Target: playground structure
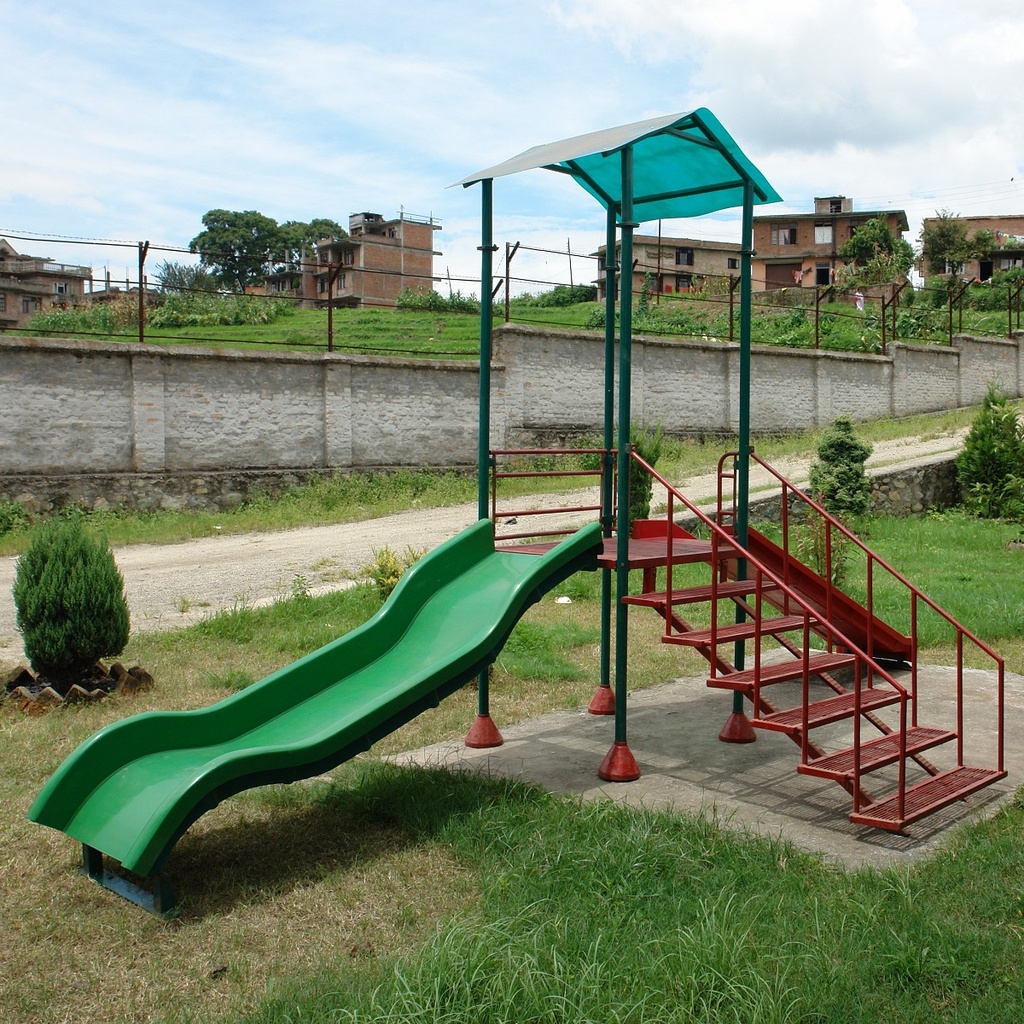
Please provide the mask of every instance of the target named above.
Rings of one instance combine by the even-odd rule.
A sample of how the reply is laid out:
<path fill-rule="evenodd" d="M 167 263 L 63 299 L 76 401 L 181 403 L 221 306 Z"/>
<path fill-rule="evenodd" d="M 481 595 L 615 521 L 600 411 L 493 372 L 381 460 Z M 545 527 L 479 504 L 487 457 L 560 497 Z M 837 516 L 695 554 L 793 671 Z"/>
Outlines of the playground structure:
<path fill-rule="evenodd" d="M 494 660 L 520 616 L 549 589 L 577 571 L 594 568 L 601 540 L 598 524 L 583 529 L 537 560 L 495 550 L 490 522 L 481 521 L 432 551 L 406 573 L 385 605 L 363 626 L 211 707 L 187 712 L 151 712 L 129 717 L 97 732 L 68 757 L 45 785 L 29 812 L 29 819 L 62 831 L 83 844 L 83 867 L 92 878 L 138 904 L 164 914 L 173 908 L 174 892 L 162 870 L 176 842 L 196 819 L 232 794 L 257 786 L 293 781 L 323 773 L 353 757 L 462 686 Z M 153 892 L 103 868 L 103 853 L 117 860 L 124 869 L 150 878 Z"/>
<path fill-rule="evenodd" d="M 710 112 L 702 108 L 540 146 L 456 183 L 481 186 L 481 296 L 491 294 L 494 179 L 539 167 L 570 176 L 606 208 L 606 278 L 604 442 L 598 511 L 603 529 L 601 682 L 590 712 L 615 714 L 614 740 L 597 773 L 605 781 L 630 782 L 641 774 L 627 740 L 628 613 L 631 606 L 654 607 L 665 619 L 664 642 L 696 648 L 710 664 L 709 686 L 733 691 L 732 710 L 719 736 L 724 743 L 752 743 L 759 728 L 783 732 L 801 746 L 800 772 L 835 779 L 854 797 L 851 821 L 895 831 L 1004 777 L 1003 724 L 1004 665 L 1002 659 L 872 552 L 821 507 L 762 462 L 777 478 L 783 497 L 782 547 L 749 528 L 749 477 L 751 460 L 750 351 L 753 205 L 781 199 Z M 707 516 L 631 449 L 632 237 L 641 220 L 693 217 L 734 206 L 742 207 L 740 278 L 740 368 L 737 399 L 738 449 L 720 462 L 717 510 Z M 918 613 L 921 608 L 938 615 L 955 639 L 957 678 L 953 721 L 944 729 L 918 725 Z M 965 647 L 995 672 L 992 768 L 964 764 L 964 695 Z M 489 450 L 490 309 L 482 315 L 478 472 L 479 516 L 492 515 L 497 530 L 496 459 L 518 453 Z M 623 530 L 632 477 L 648 472 L 666 495 L 666 519 Z M 832 547 L 841 541 L 855 546 L 865 559 L 868 598 L 861 606 L 836 587 Z M 820 575 L 797 560 L 789 504 L 802 504 L 805 516 L 822 525 L 826 566 Z M 875 574 L 886 577 L 909 598 L 910 635 L 902 636 L 875 613 Z M 487 680 L 480 676 L 478 718 L 466 741 L 474 747 L 503 742 L 489 715 Z M 814 729 L 844 721 L 852 723 L 848 743 L 830 754 L 811 735 Z M 862 788 L 862 776 L 896 765 L 894 792 L 878 799 Z M 768 686 L 798 682 L 798 700 L 783 710 L 763 692 Z M 923 751 L 955 741 L 955 765 L 941 770 L 923 756 Z M 711 627 L 697 630 L 678 613 L 677 607 L 708 604 Z M 702 566 L 708 577 L 697 585 L 674 587 L 675 567 Z M 694 516 L 708 539 L 700 539 L 675 524 L 677 510 Z M 886 666 L 910 666 L 910 688 L 897 681 Z M 630 571 L 642 569 L 642 593 L 630 594 Z M 550 540 L 518 546 L 521 553 L 543 554 Z M 780 647 L 782 658 L 764 656 L 769 643 Z M 896 708 L 895 723 L 879 715 L 887 706 Z M 880 735 L 862 738 L 864 723 Z M 621 267 L 614 265 L 618 230 Z M 666 577 L 663 588 L 656 582 L 659 567 Z M 732 644 L 731 662 L 719 649 Z M 504 540 L 536 538 L 537 531 Z M 831 695 L 819 699 L 820 685 Z"/>
<path fill-rule="evenodd" d="M 830 556 L 823 575 L 798 562 L 785 510 L 781 546 L 749 528 L 750 402 L 750 269 L 753 204 L 779 198 L 709 111 L 698 109 L 543 146 L 459 182 L 482 187 L 481 295 L 490 294 L 493 255 L 492 190 L 494 178 L 540 166 L 570 175 L 605 206 L 608 245 L 603 447 L 599 449 L 599 500 L 589 510 L 598 521 L 557 542 L 540 530 L 495 540 L 496 526 L 514 515 L 499 512 L 492 488 L 501 455 L 489 447 L 491 308 L 482 302 L 477 523 L 424 558 L 408 572 L 382 610 L 363 626 L 209 709 L 134 715 L 93 735 L 61 765 L 34 802 L 28 817 L 81 841 L 84 869 L 92 879 L 161 914 L 173 908 L 174 894 L 162 871 L 175 844 L 193 822 L 224 799 L 247 788 L 317 775 L 354 756 L 472 679 L 478 680 L 478 709 L 466 744 L 485 748 L 503 742 L 489 711 L 489 668 L 521 615 L 550 588 L 580 570 L 602 569 L 601 680 L 589 710 L 614 716 L 614 740 L 597 773 L 607 781 L 630 782 L 641 772 L 626 740 L 629 607 L 650 606 L 665 620 L 664 641 L 697 649 L 710 663 L 709 686 L 732 691 L 732 710 L 719 737 L 727 742 L 751 742 L 759 728 L 785 732 L 801 746 L 800 772 L 834 778 L 854 797 L 853 821 L 895 830 L 1002 777 L 1002 660 L 866 549 L 869 599 L 862 606 L 834 587 Z M 733 206 L 743 206 L 740 301 L 739 449 L 721 462 L 718 508 L 709 516 L 630 450 L 631 287 L 613 263 L 619 229 L 623 265 L 630 264 L 636 218 L 689 217 Z M 991 659 L 999 682 L 994 768 L 964 765 L 962 692 L 953 726 L 919 727 L 915 675 L 909 688 L 896 681 L 885 664 L 916 664 L 918 605 L 928 605 L 955 630 L 961 692 L 966 646 Z M 871 579 L 878 570 L 910 594 L 912 629 L 907 637 L 888 626 L 874 610 Z M 623 529 L 632 477 L 648 472 L 665 493 L 667 516 Z M 825 523 L 826 551 L 837 536 L 860 543 L 810 499 L 780 477 L 784 509 L 801 502 Z M 852 745 L 831 754 L 810 737 L 814 728 L 844 720 L 852 722 Z M 863 775 L 896 765 L 896 792 L 880 801 L 863 790 Z M 922 751 L 956 740 L 957 764 L 941 770 L 924 759 Z M 151 881 L 152 893 L 103 868 L 104 854 Z M 678 610 L 701 602 L 711 608 L 709 628 L 695 628 Z M 777 683 L 798 689 L 798 702 L 783 709 L 764 691 Z M 702 536 L 680 528 L 674 520 L 684 509 L 697 518 Z M 642 569 L 642 591 L 630 594 L 630 573 Z M 881 733 L 877 740 L 861 740 L 863 721 Z M 770 642 L 781 648 L 782 660 L 764 656 Z M 897 710 L 895 724 L 878 715 L 886 707 Z M 706 574 L 699 582 L 680 578 L 691 571 Z M 617 311 L 613 281 L 621 284 Z M 733 645 L 731 661 L 719 648 Z"/>

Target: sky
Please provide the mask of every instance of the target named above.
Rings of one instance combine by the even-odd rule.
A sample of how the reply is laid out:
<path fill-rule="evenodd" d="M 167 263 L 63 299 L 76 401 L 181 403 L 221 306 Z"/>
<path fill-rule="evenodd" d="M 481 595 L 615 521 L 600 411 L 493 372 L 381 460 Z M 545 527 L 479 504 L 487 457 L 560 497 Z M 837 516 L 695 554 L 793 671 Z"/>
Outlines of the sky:
<path fill-rule="evenodd" d="M 152 243 L 148 265 L 190 257 L 154 247 L 187 248 L 208 209 L 256 210 L 281 222 L 329 217 L 346 226 L 351 212 L 435 217 L 443 227 L 435 236 L 440 290 L 479 291 L 480 189 L 449 186 L 533 146 L 654 116 L 708 107 L 785 201 L 757 212 L 812 212 L 814 196 L 849 196 L 857 209 L 905 209 L 915 245 L 922 219 L 944 209 L 959 215 L 1024 214 L 1024 125 L 1018 94 L 1024 68 L 1024 5 L 1017 0 L 806 0 L 797 6 L 746 0 L 351 0 L 172 0 L 111 0 L 89 5 L 0 0 L 3 132 L 0 148 L 0 233 L 22 252 L 135 277 L 138 241 Z M 604 239 L 604 212 L 592 197 L 562 175 L 536 170 L 494 183 L 494 241 L 553 251 L 517 255 L 516 272 L 543 282 L 593 280 L 597 270 L 586 258 Z M 738 210 L 692 220 L 664 222 L 663 235 L 738 241 Z M 128 248 L 86 246 L 80 239 L 121 240 Z"/>

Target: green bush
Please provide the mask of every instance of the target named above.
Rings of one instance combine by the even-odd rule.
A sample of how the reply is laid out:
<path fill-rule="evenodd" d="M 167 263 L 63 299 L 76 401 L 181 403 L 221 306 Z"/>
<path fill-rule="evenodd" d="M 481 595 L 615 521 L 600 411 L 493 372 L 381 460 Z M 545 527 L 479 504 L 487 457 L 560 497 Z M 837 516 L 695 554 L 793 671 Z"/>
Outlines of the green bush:
<path fill-rule="evenodd" d="M 396 307 L 400 309 L 440 312 L 455 312 L 480 313 L 480 304 L 473 296 L 463 296 L 460 291 L 455 291 L 446 299 L 435 290 L 417 291 L 405 287 L 399 294 L 396 300 Z"/>
<path fill-rule="evenodd" d="M 118 655 L 129 641 L 129 615 L 122 576 L 105 541 L 92 538 L 79 515 L 48 522 L 34 536 L 27 551 L 18 559 L 13 590 L 17 625 L 23 636 L 25 651 L 34 670 L 51 681 L 71 684 L 100 658 Z"/>
<path fill-rule="evenodd" d="M 635 463 L 631 462 L 629 522 L 631 527 L 635 521 L 649 518 L 653 487 L 653 477 Z M 631 441 L 635 452 L 652 467 L 656 467 L 657 462 L 662 452 L 664 437 L 663 429 L 660 424 L 654 428 L 632 425 L 631 430 Z"/>
<path fill-rule="evenodd" d="M 29 521 L 27 513 L 21 504 L 4 498 L 0 500 L 0 536 L 26 528 Z"/>
<path fill-rule="evenodd" d="M 373 560 L 361 567 L 360 573 L 369 578 L 376 589 L 382 601 L 386 601 L 406 571 L 425 554 L 425 549 L 415 549 L 408 545 L 403 555 L 399 555 L 388 546 L 372 550 Z"/>
<path fill-rule="evenodd" d="M 872 450 L 871 446 L 856 436 L 851 420 L 847 417 L 839 417 L 824 433 L 817 449 L 818 460 L 810 468 L 810 486 L 812 494 L 820 497 L 826 509 L 836 515 L 860 515 L 866 511 L 870 500 L 870 486 L 865 474 L 865 462 Z"/>
<path fill-rule="evenodd" d="M 1024 428 L 1006 397 L 998 393 L 994 385 L 990 385 L 980 412 L 974 421 L 956 461 L 958 477 L 964 493 L 964 503 L 968 511 L 982 518 L 1024 519 Z"/>

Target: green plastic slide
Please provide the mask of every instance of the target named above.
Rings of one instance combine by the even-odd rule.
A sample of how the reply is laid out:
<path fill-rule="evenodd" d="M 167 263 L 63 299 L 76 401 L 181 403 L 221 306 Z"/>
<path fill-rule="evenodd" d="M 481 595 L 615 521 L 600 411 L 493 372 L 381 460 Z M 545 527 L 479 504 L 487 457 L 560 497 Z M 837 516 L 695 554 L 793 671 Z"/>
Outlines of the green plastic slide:
<path fill-rule="evenodd" d="M 493 661 L 523 612 L 550 588 L 581 569 L 594 569 L 602 541 L 598 523 L 591 524 L 540 557 L 495 550 L 491 522 L 483 519 L 425 556 L 407 572 L 383 607 L 362 626 L 244 690 L 208 708 L 184 712 L 149 712 L 130 717 L 100 730 L 73 752 L 45 785 L 29 811 L 29 819 L 77 838 L 94 858 L 105 853 L 141 876 L 159 873 L 177 840 L 199 816 L 236 792 L 265 784 L 289 782 L 319 774 L 349 759 L 457 689 Z"/>

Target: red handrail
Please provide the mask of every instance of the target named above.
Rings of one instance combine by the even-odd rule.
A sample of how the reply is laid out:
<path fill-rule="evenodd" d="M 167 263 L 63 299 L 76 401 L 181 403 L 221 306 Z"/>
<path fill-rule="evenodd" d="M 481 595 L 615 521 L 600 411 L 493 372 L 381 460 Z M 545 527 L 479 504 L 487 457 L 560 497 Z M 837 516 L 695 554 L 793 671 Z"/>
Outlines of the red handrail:
<path fill-rule="evenodd" d="M 963 701 L 964 641 L 968 641 L 976 651 L 993 662 L 997 676 L 997 718 L 996 743 L 998 770 L 1004 771 L 1004 744 L 1003 711 L 1005 687 L 1005 663 L 1002 657 L 896 569 L 864 544 L 850 529 L 832 515 L 818 502 L 790 482 L 751 450 L 750 459 L 771 475 L 782 487 L 781 523 L 783 532 L 782 546 L 787 562 L 790 557 L 790 504 L 793 499 L 801 502 L 827 523 L 827 538 L 836 529 L 860 551 L 865 559 L 867 626 L 867 655 L 873 656 L 875 568 L 882 570 L 891 580 L 907 591 L 909 602 L 911 657 L 911 724 L 917 726 L 919 623 L 919 603 L 923 603 L 954 629 L 957 656 L 956 675 L 956 730 L 958 738 L 958 766 L 963 764 L 964 705 Z M 735 518 L 737 496 L 735 474 L 724 471 L 725 461 L 737 458 L 738 452 L 728 452 L 719 461 L 719 519 Z M 830 596 L 836 589 L 833 578 L 834 569 L 829 546 L 825 567 L 826 594 Z M 724 480 L 734 480 L 729 510 L 724 504 Z"/>

